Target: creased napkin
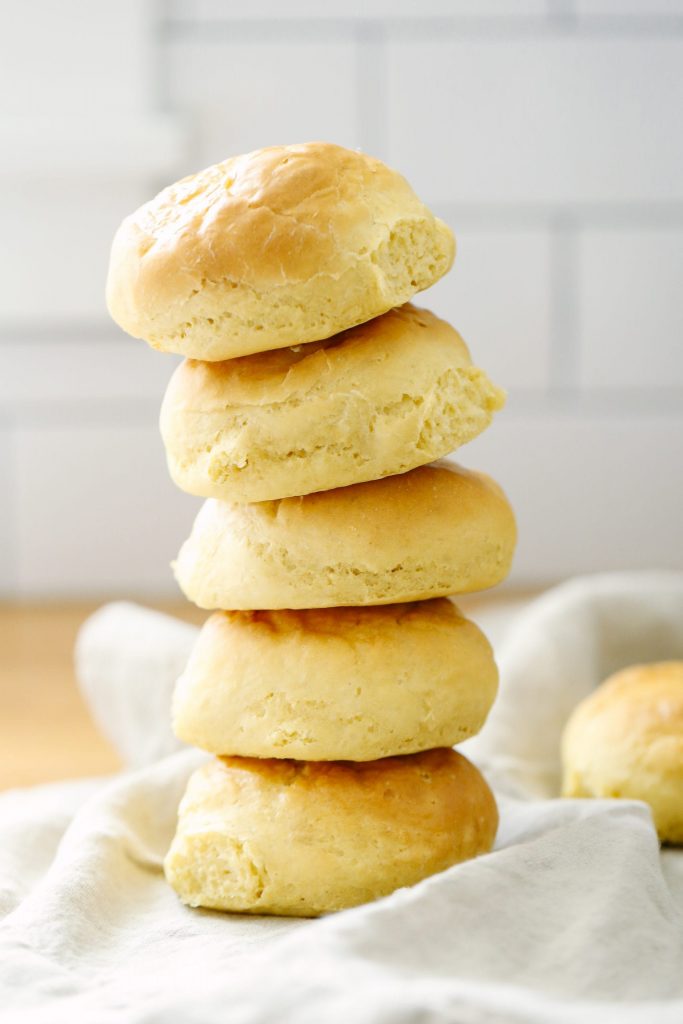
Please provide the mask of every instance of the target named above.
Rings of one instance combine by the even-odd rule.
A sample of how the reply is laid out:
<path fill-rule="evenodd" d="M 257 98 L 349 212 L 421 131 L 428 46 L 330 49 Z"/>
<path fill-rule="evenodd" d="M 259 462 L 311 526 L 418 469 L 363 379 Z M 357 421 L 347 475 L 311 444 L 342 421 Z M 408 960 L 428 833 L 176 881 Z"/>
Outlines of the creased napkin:
<path fill-rule="evenodd" d="M 95 714 L 126 759 L 139 767 L 114 778 L 17 790 L 0 797 L 0 1007 L 13 1022 L 133 1022 L 350 1024 L 409 1022 L 587 1022 L 591 1024 L 679 1024 L 683 1018 L 683 852 L 659 850 L 648 808 L 632 801 L 564 801 L 553 798 L 558 777 L 557 736 L 568 710 L 606 674 L 628 661 L 682 656 L 683 577 L 669 573 L 580 579 L 547 594 L 523 613 L 500 654 L 502 685 L 498 705 L 482 736 L 468 742 L 466 750 L 494 780 L 501 811 L 501 826 L 495 851 L 372 904 L 316 921 L 296 921 L 190 911 L 180 905 L 162 877 L 161 862 L 173 831 L 177 804 L 190 771 L 205 755 L 187 749 L 158 758 L 175 747 L 166 716 L 170 690 L 194 635 L 191 628 L 125 604 L 104 609 L 87 625 L 77 647 L 81 681 Z"/>
<path fill-rule="evenodd" d="M 544 594 L 520 614 L 500 654 L 501 691 L 482 733 L 462 748 L 508 790 L 528 796 L 554 797 L 559 793 L 561 768 L 559 754 L 562 729 L 573 708 L 609 675 L 631 664 L 683 658 L 683 574 L 660 572 L 625 574 L 604 574 L 574 579 Z"/>

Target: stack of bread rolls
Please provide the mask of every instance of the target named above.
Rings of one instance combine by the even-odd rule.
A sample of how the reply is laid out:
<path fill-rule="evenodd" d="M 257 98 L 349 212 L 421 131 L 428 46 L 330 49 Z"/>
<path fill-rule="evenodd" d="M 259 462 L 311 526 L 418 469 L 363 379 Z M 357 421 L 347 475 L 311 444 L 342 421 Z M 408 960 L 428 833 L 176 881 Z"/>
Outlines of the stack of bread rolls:
<path fill-rule="evenodd" d="M 508 574 L 515 542 L 515 521 L 505 495 L 490 478 L 438 460 L 485 430 L 505 397 L 471 361 L 465 342 L 451 326 L 408 301 L 448 272 L 454 257 L 453 233 L 423 205 L 403 178 L 377 160 L 329 143 L 268 148 L 223 162 L 170 187 L 123 222 L 114 240 L 108 286 L 109 311 L 124 329 L 161 350 L 184 354 L 162 402 L 161 426 L 172 478 L 184 490 L 207 499 L 174 566 L 186 597 L 211 611 L 174 697 L 174 727 L 180 738 L 216 755 L 193 774 L 180 807 L 178 829 L 165 863 L 168 880 L 187 904 L 233 911 L 310 916 L 369 901 L 491 848 L 498 823 L 494 797 L 477 769 L 451 747 L 481 729 L 497 690 L 497 671 L 487 639 L 447 598 L 494 586 Z"/>

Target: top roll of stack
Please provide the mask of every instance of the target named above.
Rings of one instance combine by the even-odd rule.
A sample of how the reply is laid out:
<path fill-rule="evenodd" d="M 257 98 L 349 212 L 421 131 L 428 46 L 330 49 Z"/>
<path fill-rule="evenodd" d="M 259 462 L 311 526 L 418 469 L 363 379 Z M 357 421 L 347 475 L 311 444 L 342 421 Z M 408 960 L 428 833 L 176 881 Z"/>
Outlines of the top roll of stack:
<path fill-rule="evenodd" d="M 374 158 L 327 142 L 271 147 L 226 160 L 168 187 L 122 222 L 113 242 L 106 297 L 111 315 L 126 332 L 149 342 L 154 348 L 204 360 L 222 360 L 324 339 L 381 315 L 436 282 L 452 265 L 456 245 L 451 230 L 427 209 L 402 176 Z"/>

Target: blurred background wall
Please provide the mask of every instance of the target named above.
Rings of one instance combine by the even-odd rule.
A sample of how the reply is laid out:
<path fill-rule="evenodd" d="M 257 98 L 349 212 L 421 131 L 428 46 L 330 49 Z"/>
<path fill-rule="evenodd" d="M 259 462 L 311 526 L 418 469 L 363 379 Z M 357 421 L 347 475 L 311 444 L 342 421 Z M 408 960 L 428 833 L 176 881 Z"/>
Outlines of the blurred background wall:
<path fill-rule="evenodd" d="M 521 538 L 513 585 L 543 584 L 579 571 L 683 564 L 683 2 L 674 0 L 253 0 L 249 4 L 203 0 L 151 3 L 144 0 L 18 0 L 1 4 L 0 108 L 2 112 L 0 309 L 0 590 L 5 597 L 175 594 L 169 566 L 200 502 L 178 493 L 167 478 L 156 422 L 162 393 L 175 361 L 123 336 L 107 319 L 103 291 L 110 238 L 119 220 L 171 179 L 231 154 L 268 144 L 321 138 L 364 149 L 396 166 L 456 232 L 460 249 L 452 275 L 417 300 L 453 321 L 469 343 L 475 357 L 510 394 L 508 408 L 485 436 L 461 452 L 462 462 L 489 470 L 505 485 L 518 511 Z"/>

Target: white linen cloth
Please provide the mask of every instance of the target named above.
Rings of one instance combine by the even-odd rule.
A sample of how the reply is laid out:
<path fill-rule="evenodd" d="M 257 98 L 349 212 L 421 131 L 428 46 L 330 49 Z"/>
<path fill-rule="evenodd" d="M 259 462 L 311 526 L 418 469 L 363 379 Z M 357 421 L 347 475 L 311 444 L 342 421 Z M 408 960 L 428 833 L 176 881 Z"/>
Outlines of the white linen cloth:
<path fill-rule="evenodd" d="M 16 790 L 0 797 L 0 1012 L 13 1022 L 132 1022 L 200 1024 L 395 1024 L 533 1022 L 537 1024 L 679 1024 L 683 1019 L 683 852 L 659 849 L 647 807 L 632 801 L 565 801 L 554 798 L 558 775 L 557 738 L 570 707 L 609 672 L 631 661 L 683 657 L 683 577 L 671 573 L 585 578 L 552 591 L 524 611 L 500 654 L 502 685 L 499 701 L 483 734 L 466 746 L 495 784 L 502 821 L 495 851 L 370 905 L 315 921 L 257 918 L 185 909 L 165 883 L 160 866 L 174 828 L 176 807 L 190 770 L 207 755 L 174 748 L 166 713 L 172 683 L 192 641 L 192 629 L 131 605 L 107 607 L 87 624 L 78 644 L 78 671 L 95 716 L 136 770 L 112 778 Z"/>

